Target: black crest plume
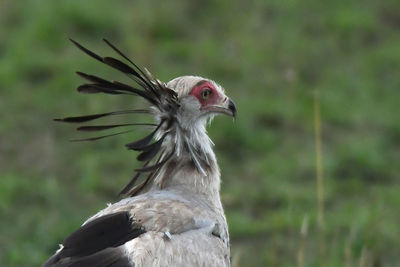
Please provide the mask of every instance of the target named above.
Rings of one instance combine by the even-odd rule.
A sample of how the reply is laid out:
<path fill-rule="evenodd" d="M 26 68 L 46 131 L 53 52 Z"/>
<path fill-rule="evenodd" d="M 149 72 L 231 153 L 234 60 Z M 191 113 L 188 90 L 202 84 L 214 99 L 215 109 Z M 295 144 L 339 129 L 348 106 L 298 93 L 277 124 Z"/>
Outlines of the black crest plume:
<path fill-rule="evenodd" d="M 122 95 L 139 96 L 146 100 L 154 109 L 134 109 L 115 111 L 103 113 L 73 117 L 68 117 L 61 119 L 54 119 L 57 121 L 71 123 L 84 123 L 99 119 L 104 117 L 125 114 L 161 114 L 159 123 L 134 123 L 103 125 L 86 125 L 78 127 L 77 130 L 89 132 L 98 131 L 106 131 L 112 129 L 121 127 L 142 126 L 152 127 L 155 129 L 146 136 L 140 139 L 127 144 L 126 147 L 131 150 L 139 151 L 138 160 L 144 163 L 143 167 L 135 170 L 136 173 L 129 183 L 124 187 L 120 193 L 126 195 L 133 196 L 140 193 L 158 173 L 163 165 L 171 158 L 175 151 L 175 147 L 167 149 L 162 146 L 164 140 L 170 132 L 175 121 L 176 112 L 179 107 L 178 97 L 176 92 L 166 87 L 166 85 L 158 80 L 148 71 L 140 68 L 111 43 L 105 39 L 102 40 L 120 56 L 128 62 L 131 66 L 113 57 L 102 57 L 86 48 L 74 40 L 70 39 L 78 48 L 91 57 L 125 74 L 134 81 L 137 87 L 129 85 L 116 81 L 109 81 L 99 77 L 81 72 L 76 73 L 88 82 L 77 87 L 78 92 L 89 94 L 101 93 L 113 95 Z M 75 141 L 93 141 L 112 136 L 128 133 L 134 130 L 126 130 L 94 137 L 72 140 Z M 138 183 L 140 175 L 148 175 L 139 185 Z M 161 137 L 157 141 L 155 138 L 157 133 L 163 133 Z"/>

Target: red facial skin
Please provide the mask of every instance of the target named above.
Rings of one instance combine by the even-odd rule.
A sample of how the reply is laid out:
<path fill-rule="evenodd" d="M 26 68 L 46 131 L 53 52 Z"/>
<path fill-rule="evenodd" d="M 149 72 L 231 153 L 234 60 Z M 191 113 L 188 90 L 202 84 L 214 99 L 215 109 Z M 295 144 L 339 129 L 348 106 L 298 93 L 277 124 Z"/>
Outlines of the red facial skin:
<path fill-rule="evenodd" d="M 203 81 L 199 83 L 191 90 L 190 95 L 191 95 L 197 98 L 203 108 L 204 107 L 210 105 L 215 105 L 221 103 L 221 98 L 222 98 L 214 87 L 210 82 L 206 81 Z M 209 95 L 208 99 L 204 99 L 202 96 L 202 91 L 209 89 L 213 92 Z"/>

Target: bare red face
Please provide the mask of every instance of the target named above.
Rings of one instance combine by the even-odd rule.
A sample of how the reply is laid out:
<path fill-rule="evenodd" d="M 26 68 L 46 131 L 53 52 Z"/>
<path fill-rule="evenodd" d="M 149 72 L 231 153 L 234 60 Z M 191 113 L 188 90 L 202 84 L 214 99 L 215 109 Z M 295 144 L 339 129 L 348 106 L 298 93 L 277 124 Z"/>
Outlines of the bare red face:
<path fill-rule="evenodd" d="M 191 90 L 190 95 L 196 97 L 201 104 L 202 108 L 203 107 L 210 105 L 215 105 L 221 102 L 221 97 L 218 92 L 215 88 L 210 82 L 206 81 L 203 81 L 199 83 Z"/>

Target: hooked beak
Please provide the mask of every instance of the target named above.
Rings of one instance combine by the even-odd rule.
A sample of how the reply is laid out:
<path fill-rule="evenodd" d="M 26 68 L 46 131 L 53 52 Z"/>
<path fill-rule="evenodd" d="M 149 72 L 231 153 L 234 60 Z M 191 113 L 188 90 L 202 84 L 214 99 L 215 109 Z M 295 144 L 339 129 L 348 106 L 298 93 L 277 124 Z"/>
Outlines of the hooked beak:
<path fill-rule="evenodd" d="M 224 103 L 223 105 L 213 105 L 202 108 L 202 110 L 204 110 L 211 113 L 218 113 L 227 115 L 233 117 L 235 120 L 236 118 L 237 110 L 235 105 L 233 101 L 231 99 L 227 99 Z"/>
<path fill-rule="evenodd" d="M 237 112 L 235 104 L 231 99 L 229 99 L 228 104 L 228 108 L 231 112 L 232 117 L 235 119 L 236 119 L 236 114 Z"/>

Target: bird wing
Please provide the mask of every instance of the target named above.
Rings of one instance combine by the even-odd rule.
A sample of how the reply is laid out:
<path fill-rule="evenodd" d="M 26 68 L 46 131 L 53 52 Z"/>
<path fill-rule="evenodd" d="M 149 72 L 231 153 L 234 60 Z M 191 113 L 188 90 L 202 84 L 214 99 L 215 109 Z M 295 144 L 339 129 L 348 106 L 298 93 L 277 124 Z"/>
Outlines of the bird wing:
<path fill-rule="evenodd" d="M 222 236 L 226 236 L 220 218 L 200 203 L 196 203 L 177 197 L 163 198 L 159 196 L 167 194 L 161 191 L 160 195 L 148 193 L 132 198 L 124 199 L 119 202 L 109 206 L 91 218 L 81 227 L 64 240 L 61 250 L 46 262 L 44 267 L 59 266 L 127 266 L 133 262 L 137 266 L 144 266 L 157 265 L 157 261 L 164 266 L 163 261 L 178 264 L 188 262 L 203 262 L 209 258 L 213 260 L 221 259 L 221 255 L 229 255 L 229 246 Z M 209 252 L 214 246 L 214 250 Z"/>
<path fill-rule="evenodd" d="M 129 213 L 123 211 L 105 215 L 95 219 L 84 225 L 71 234 L 64 240 L 60 250 L 43 265 L 42 267 L 59 266 L 130 266 L 128 259 L 124 254 L 123 250 L 120 246 L 146 232 L 141 225 L 132 220 Z"/>

